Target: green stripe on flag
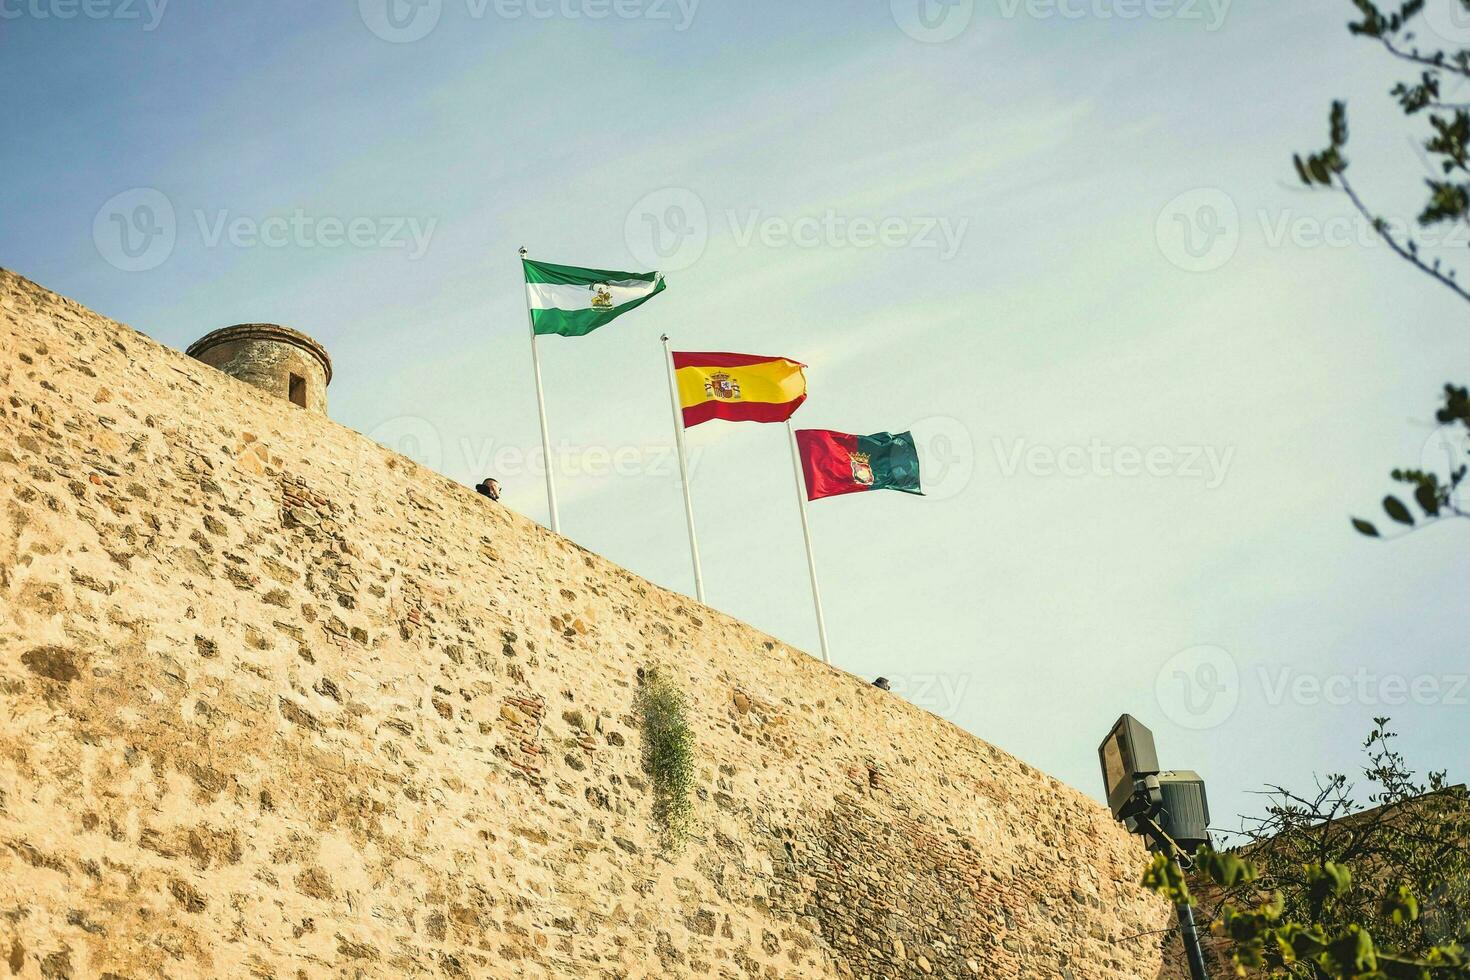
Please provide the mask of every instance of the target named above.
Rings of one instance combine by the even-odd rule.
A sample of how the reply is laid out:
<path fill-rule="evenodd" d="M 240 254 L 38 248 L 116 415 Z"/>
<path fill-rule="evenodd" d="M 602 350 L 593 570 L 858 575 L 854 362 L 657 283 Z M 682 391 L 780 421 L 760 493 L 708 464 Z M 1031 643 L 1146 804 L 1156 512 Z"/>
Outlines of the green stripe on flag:
<path fill-rule="evenodd" d="M 921 490 L 919 461 L 914 441 L 910 432 L 894 434 L 884 432 L 871 435 L 857 437 L 858 451 L 865 457 L 870 470 L 872 489 L 890 489 L 918 495 L 924 495 Z"/>
<path fill-rule="evenodd" d="M 551 283 L 588 285 L 600 282 L 637 280 L 652 282 L 663 277 L 660 272 L 649 272 L 643 273 L 603 270 L 553 264 L 523 259 L 527 283 Z"/>

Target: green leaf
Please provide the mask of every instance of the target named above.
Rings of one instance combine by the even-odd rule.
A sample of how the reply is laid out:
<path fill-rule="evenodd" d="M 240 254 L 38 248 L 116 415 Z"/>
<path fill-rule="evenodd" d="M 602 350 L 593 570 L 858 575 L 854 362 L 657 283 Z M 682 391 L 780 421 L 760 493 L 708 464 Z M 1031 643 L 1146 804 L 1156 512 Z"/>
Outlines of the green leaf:
<path fill-rule="evenodd" d="M 1177 863 L 1168 859 L 1162 854 L 1156 854 L 1144 874 L 1142 884 L 1144 888 L 1162 894 L 1175 904 L 1195 904 L 1182 871 Z"/>
<path fill-rule="evenodd" d="M 1396 924 L 1402 924 L 1418 920 L 1419 910 L 1417 899 L 1409 888 L 1404 885 L 1400 885 L 1396 892 L 1386 898 L 1384 913 Z"/>
<path fill-rule="evenodd" d="M 1436 486 L 1430 482 L 1422 482 L 1415 491 L 1415 498 L 1428 517 L 1438 517 L 1440 510 L 1440 504 Z"/>
<path fill-rule="evenodd" d="M 1315 181 L 1325 185 L 1331 183 L 1331 175 L 1321 156 L 1315 156 L 1308 157 L 1307 164 L 1308 170 Z"/>
<path fill-rule="evenodd" d="M 1299 155 L 1293 155 L 1293 162 L 1298 175 L 1302 183 L 1310 186 L 1314 182 L 1301 158 Z"/>
<path fill-rule="evenodd" d="M 1330 862 L 1324 864 L 1309 866 L 1305 869 L 1308 886 L 1308 894 L 1314 903 L 1319 903 L 1330 897 L 1340 897 L 1348 892 L 1351 887 L 1351 874 L 1346 867 Z"/>
<path fill-rule="evenodd" d="M 1331 942 L 1318 959 L 1319 965 L 1336 972 L 1332 975 L 1350 978 L 1375 971 L 1378 966 L 1375 947 L 1369 933 L 1356 925 L 1350 925 L 1344 934 Z"/>
<path fill-rule="evenodd" d="M 1372 523 L 1360 519 L 1354 518 L 1352 520 L 1353 527 L 1361 534 L 1367 536 L 1376 538 L 1380 536 L 1379 532 Z"/>
<path fill-rule="evenodd" d="M 1390 495 L 1383 499 L 1383 509 L 1392 520 L 1405 525 L 1413 526 L 1415 521 L 1412 515 L 1404 504 L 1395 497 Z"/>
<path fill-rule="evenodd" d="M 1228 888 L 1252 881 L 1256 878 L 1258 871 L 1254 865 L 1243 860 L 1234 854 L 1217 852 L 1205 845 L 1201 845 L 1195 857 L 1196 867 L 1218 885 Z"/>

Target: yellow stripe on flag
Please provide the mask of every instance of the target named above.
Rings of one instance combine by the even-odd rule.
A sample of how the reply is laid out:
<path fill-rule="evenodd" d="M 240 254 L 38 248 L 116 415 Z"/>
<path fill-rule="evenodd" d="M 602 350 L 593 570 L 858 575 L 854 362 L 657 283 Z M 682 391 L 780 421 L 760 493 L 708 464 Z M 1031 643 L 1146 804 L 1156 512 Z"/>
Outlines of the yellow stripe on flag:
<path fill-rule="evenodd" d="M 722 353 L 677 353 L 673 355 L 678 390 L 686 427 L 716 418 L 731 421 L 777 422 L 786 420 L 800 407 L 806 396 L 804 365 L 788 358 Z"/>
<path fill-rule="evenodd" d="M 804 395 L 806 391 L 805 379 L 800 365 L 783 358 L 741 367 L 685 367 L 676 372 L 681 404 L 687 408 L 710 400 L 767 403 L 788 403 Z"/>

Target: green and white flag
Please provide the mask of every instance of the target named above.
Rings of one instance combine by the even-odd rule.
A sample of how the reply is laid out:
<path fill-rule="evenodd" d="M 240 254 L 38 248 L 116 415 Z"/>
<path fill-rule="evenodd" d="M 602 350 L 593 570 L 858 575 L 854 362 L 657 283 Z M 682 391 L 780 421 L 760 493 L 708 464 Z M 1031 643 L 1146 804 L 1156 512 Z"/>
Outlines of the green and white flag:
<path fill-rule="evenodd" d="M 523 259 L 527 293 L 535 335 L 583 336 L 642 304 L 666 288 L 662 272 L 638 273 L 591 269 L 539 262 Z"/>

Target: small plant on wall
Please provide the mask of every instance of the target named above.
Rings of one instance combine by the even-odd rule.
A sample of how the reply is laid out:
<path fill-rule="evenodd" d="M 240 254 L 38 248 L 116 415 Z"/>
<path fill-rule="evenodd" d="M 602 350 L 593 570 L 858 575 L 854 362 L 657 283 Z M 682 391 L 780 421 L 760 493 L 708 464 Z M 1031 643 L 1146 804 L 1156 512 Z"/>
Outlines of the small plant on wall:
<path fill-rule="evenodd" d="M 641 728 L 643 769 L 652 781 L 654 793 L 654 815 L 665 850 L 677 850 L 688 837 L 693 818 L 691 795 L 694 779 L 694 738 L 687 721 L 687 706 L 684 693 L 665 671 L 657 667 L 640 670 L 640 687 L 635 702 Z"/>

